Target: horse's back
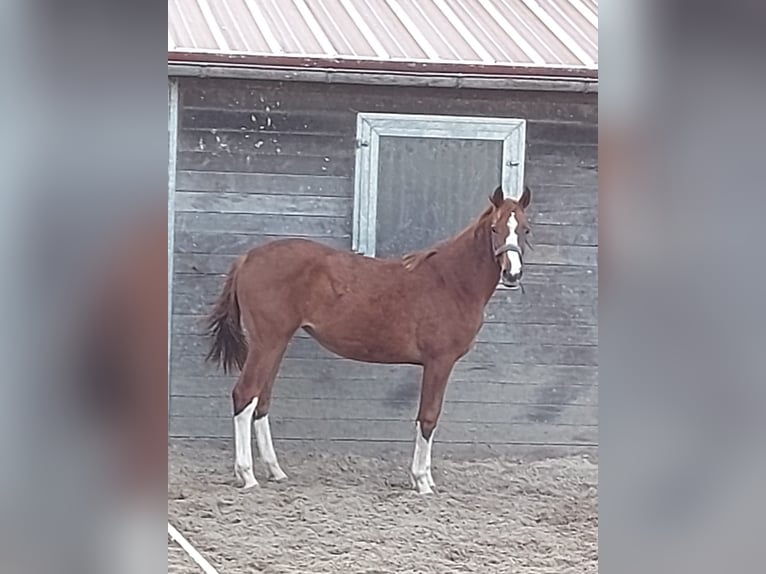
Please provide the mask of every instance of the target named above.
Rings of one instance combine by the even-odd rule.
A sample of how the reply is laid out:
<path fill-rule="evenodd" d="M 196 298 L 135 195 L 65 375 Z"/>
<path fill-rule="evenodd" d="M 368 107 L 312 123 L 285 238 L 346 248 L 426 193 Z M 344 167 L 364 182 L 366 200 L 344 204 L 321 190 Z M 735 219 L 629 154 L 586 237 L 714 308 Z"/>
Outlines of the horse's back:
<path fill-rule="evenodd" d="M 298 269 L 303 275 L 310 274 L 316 279 L 316 274 L 325 274 L 333 276 L 336 281 L 345 281 L 356 275 L 367 276 L 371 273 L 391 278 L 391 273 L 403 272 L 404 268 L 399 260 L 370 258 L 353 252 L 337 249 L 309 239 L 299 238 L 286 238 L 273 241 L 252 249 L 246 253 L 244 260 L 246 266 L 253 267 L 260 266 L 263 271 L 263 265 L 278 264 L 282 270 Z M 265 273 L 277 271 L 266 268 Z"/>
<path fill-rule="evenodd" d="M 311 257 L 319 254 L 342 253 L 342 251 L 312 240 L 304 238 L 284 238 L 272 241 L 251 249 L 245 254 L 247 259 L 256 259 L 263 256 L 268 256 L 277 253 L 282 254 L 289 253 L 291 257 Z"/>
<path fill-rule="evenodd" d="M 268 298 L 271 301 L 288 302 L 297 304 L 320 295 L 328 296 L 338 289 L 345 290 L 355 284 L 373 260 L 353 253 L 336 249 L 312 240 L 300 238 L 287 238 L 274 241 L 250 250 L 246 254 L 238 271 L 238 296 L 263 302 Z"/>

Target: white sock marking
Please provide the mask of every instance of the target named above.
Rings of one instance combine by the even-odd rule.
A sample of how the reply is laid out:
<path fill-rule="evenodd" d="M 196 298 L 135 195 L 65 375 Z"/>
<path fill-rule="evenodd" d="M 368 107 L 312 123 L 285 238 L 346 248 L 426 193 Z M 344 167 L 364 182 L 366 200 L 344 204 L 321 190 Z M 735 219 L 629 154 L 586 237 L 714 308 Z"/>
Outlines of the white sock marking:
<path fill-rule="evenodd" d="M 431 445 L 432 447 L 433 432 L 428 444 L 427 454 L 426 469 L 426 477 L 428 484 L 432 489 L 435 485 L 432 475 L 431 465 L 432 459 L 432 450 Z"/>
<path fill-rule="evenodd" d="M 433 432 L 427 441 L 422 434 L 419 420 L 416 424 L 415 448 L 411 468 L 411 475 L 416 488 L 420 494 L 432 493 L 433 480 L 429 480 L 430 474 L 431 450 L 433 438 Z"/>
<path fill-rule="evenodd" d="M 261 458 L 268 468 L 271 478 L 276 481 L 286 480 L 287 476 L 281 469 L 274 449 L 271 435 L 268 414 L 262 417 L 255 420 L 254 426 L 258 448 Z"/>
<path fill-rule="evenodd" d="M 257 398 L 255 398 L 237 415 L 234 418 L 235 436 L 235 473 L 244 488 L 250 488 L 258 485 L 253 473 L 252 441 L 251 432 L 251 427 L 253 414 L 257 404 Z"/>

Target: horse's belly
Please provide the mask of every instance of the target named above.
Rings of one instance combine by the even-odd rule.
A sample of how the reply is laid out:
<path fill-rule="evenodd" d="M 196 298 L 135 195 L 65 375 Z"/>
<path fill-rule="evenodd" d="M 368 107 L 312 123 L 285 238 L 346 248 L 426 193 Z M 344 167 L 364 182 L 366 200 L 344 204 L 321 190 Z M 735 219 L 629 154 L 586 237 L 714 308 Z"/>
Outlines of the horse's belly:
<path fill-rule="evenodd" d="M 336 324 L 331 327 L 325 327 L 321 325 L 305 325 L 304 329 L 325 348 L 332 352 L 345 358 L 364 362 L 402 364 L 402 363 L 419 364 L 419 359 L 416 345 L 406 337 L 404 332 L 400 337 L 386 329 L 362 329 L 350 325 L 346 328 L 342 325 Z"/>

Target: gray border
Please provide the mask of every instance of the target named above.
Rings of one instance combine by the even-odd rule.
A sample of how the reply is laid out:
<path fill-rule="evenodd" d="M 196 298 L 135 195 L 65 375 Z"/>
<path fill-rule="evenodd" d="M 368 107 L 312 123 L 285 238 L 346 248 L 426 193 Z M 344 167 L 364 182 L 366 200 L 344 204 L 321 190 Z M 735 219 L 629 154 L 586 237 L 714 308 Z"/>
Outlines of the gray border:
<path fill-rule="evenodd" d="M 474 139 L 503 142 L 502 186 L 507 198 L 519 198 L 523 190 L 525 157 L 526 123 L 525 119 L 458 116 L 445 116 L 410 114 L 359 113 L 357 120 L 357 144 L 354 195 L 352 250 L 370 257 L 375 257 L 377 208 L 379 143 L 380 136 L 431 138 Z"/>
<path fill-rule="evenodd" d="M 171 348 L 172 342 L 172 318 L 173 308 L 172 304 L 174 256 L 174 231 L 177 151 L 178 141 L 178 111 L 179 97 L 177 80 L 170 80 L 168 87 L 168 220 L 168 297 L 167 301 L 168 311 L 168 417 L 170 413 Z"/>

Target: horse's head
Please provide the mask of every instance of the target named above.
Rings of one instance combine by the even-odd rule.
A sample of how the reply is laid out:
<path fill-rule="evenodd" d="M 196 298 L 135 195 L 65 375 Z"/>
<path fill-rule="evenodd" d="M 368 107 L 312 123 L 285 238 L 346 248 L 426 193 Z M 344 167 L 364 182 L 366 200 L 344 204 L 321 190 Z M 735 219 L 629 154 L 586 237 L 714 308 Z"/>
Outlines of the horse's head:
<path fill-rule="evenodd" d="M 490 197 L 492 208 L 491 214 L 492 248 L 500 266 L 502 284 L 513 289 L 519 288 L 523 270 L 523 256 L 529 243 L 530 226 L 525 211 L 531 201 L 531 190 L 525 186 L 523 193 L 517 201 L 505 198 L 501 187 L 498 187 Z"/>

